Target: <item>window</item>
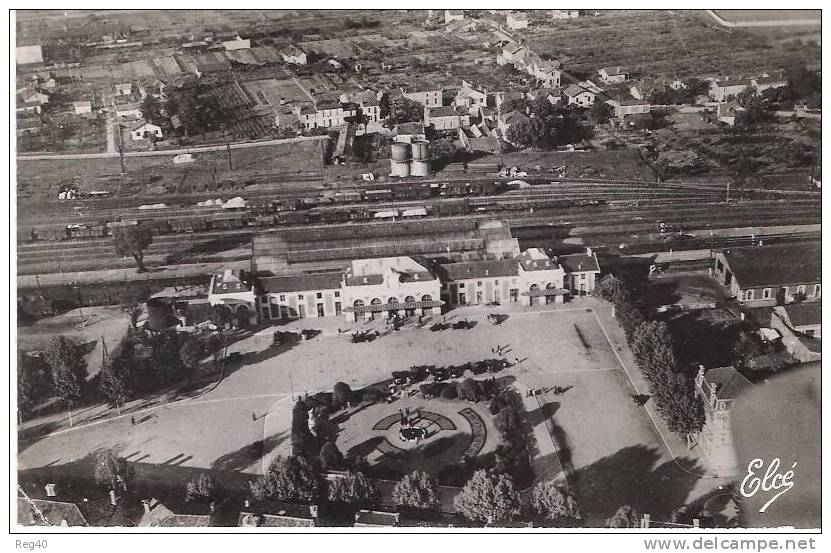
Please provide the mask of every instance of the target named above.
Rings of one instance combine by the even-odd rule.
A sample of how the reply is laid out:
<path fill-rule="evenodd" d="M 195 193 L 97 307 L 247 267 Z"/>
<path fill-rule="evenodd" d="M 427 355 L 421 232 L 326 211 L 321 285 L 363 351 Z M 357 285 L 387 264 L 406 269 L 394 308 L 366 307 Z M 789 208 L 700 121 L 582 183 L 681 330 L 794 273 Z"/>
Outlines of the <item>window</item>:
<path fill-rule="evenodd" d="M 797 293 L 803 294 L 804 295 L 806 291 L 806 289 L 805 285 L 799 285 L 797 288 Z"/>
<path fill-rule="evenodd" d="M 342 307 L 341 302 L 335 302 L 334 306 L 335 308 L 335 313 L 336 315 L 340 315 L 342 311 Z"/>
<path fill-rule="evenodd" d="M 465 287 L 465 284 L 463 283 L 459 283 L 458 287 L 460 288 L 460 289 Z"/>
<path fill-rule="evenodd" d="M 815 284 L 814 287 L 814 296 L 816 297 L 820 297 L 821 293 L 821 284 Z"/>
<path fill-rule="evenodd" d="M 754 290 L 747 290 L 745 293 L 745 300 L 748 301 L 752 301 L 754 298 Z"/>
<path fill-rule="evenodd" d="M 318 299 L 322 299 L 323 295 L 322 292 L 317 292 L 316 294 L 316 298 Z"/>
<path fill-rule="evenodd" d="M 585 273 L 581 273 L 580 276 L 580 280 L 584 280 L 586 279 L 586 275 Z"/>
<path fill-rule="evenodd" d="M 494 281 L 494 285 L 497 286 L 499 285 L 499 281 L 498 279 Z"/>
<path fill-rule="evenodd" d="M 279 295 L 279 301 L 284 302 L 286 299 L 285 295 Z"/>
<path fill-rule="evenodd" d="M 762 293 L 763 297 L 763 299 L 769 299 L 771 296 L 771 291 L 769 288 L 765 288 Z"/>
<path fill-rule="evenodd" d="M 482 285 L 482 281 L 478 281 L 477 284 L 478 287 L 481 287 Z"/>
<path fill-rule="evenodd" d="M 722 271 L 723 269 L 723 265 L 721 261 L 717 259 L 716 262 L 716 268 L 718 271 Z"/>
<path fill-rule="evenodd" d="M 303 294 L 299 294 L 298 296 L 298 300 L 304 300 L 304 296 Z"/>
<path fill-rule="evenodd" d="M 340 296 L 340 291 L 335 291 L 334 293 L 334 297 L 339 298 Z"/>

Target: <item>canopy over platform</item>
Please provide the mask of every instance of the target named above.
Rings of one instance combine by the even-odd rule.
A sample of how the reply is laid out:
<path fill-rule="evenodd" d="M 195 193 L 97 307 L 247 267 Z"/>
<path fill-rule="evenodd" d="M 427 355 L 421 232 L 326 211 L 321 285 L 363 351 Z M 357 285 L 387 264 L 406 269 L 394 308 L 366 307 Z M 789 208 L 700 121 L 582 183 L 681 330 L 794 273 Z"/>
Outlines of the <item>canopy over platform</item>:
<path fill-rule="evenodd" d="M 445 303 L 439 300 L 430 300 L 428 301 L 402 302 L 398 303 L 375 304 L 355 306 L 347 306 L 342 309 L 346 312 L 364 313 L 369 312 L 394 311 L 412 309 L 418 309 L 440 307 Z"/>

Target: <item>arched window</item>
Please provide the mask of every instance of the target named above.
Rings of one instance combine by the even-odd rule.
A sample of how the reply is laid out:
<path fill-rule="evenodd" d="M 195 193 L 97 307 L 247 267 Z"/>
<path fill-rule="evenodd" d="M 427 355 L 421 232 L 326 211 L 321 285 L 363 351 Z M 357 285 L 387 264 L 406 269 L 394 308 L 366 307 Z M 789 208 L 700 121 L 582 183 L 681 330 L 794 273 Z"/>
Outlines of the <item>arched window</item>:
<path fill-rule="evenodd" d="M 432 301 L 432 299 L 431 295 L 427 294 L 426 294 L 422 296 L 421 301 L 426 302 Z"/>
<path fill-rule="evenodd" d="M 378 298 L 373 298 L 371 301 L 371 305 L 379 305 L 383 302 Z"/>
<path fill-rule="evenodd" d="M 354 301 L 353 306 L 356 307 L 360 307 L 365 305 L 363 300 L 359 299 L 358 299 Z"/>
<path fill-rule="evenodd" d="M 405 303 L 413 303 L 416 301 L 414 297 L 410 295 L 405 298 Z"/>
<path fill-rule="evenodd" d="M 546 289 L 555 289 L 556 287 L 553 283 L 549 283 L 546 285 Z"/>
<path fill-rule="evenodd" d="M 396 297 L 390 297 L 388 300 L 388 304 L 398 304 L 398 298 Z"/>

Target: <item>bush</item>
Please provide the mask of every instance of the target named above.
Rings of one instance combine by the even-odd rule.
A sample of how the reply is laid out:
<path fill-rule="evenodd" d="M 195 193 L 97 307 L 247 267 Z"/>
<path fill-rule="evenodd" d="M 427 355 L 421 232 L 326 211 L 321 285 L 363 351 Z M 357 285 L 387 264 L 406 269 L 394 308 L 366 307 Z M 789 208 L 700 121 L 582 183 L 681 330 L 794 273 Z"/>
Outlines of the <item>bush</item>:
<path fill-rule="evenodd" d="M 363 391 L 362 398 L 363 401 L 371 403 L 378 403 L 385 400 L 386 394 L 381 390 L 377 388 L 368 388 Z"/>
<path fill-rule="evenodd" d="M 440 395 L 443 399 L 452 400 L 457 398 L 457 391 L 455 386 L 450 385 L 448 386 L 444 386 L 441 391 Z"/>
<path fill-rule="evenodd" d="M 345 382 L 337 382 L 334 386 L 333 391 L 332 404 L 335 409 L 340 409 L 350 405 L 351 404 L 353 395 L 350 387 Z"/>
<path fill-rule="evenodd" d="M 457 382 L 457 396 L 461 399 L 478 403 L 480 395 L 480 387 L 477 381 L 469 378 Z"/>

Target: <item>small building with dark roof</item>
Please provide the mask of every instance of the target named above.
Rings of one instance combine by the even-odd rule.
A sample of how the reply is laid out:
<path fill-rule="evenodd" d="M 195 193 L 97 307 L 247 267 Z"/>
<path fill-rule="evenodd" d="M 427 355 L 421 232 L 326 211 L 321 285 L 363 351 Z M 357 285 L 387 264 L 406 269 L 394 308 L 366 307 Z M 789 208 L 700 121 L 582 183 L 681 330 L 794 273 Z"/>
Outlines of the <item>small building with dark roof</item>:
<path fill-rule="evenodd" d="M 598 283 L 601 271 L 596 255 L 591 248 L 586 248 L 585 253 L 580 253 L 558 256 L 557 260 L 562 266 L 565 272 L 564 283 L 564 287 L 570 291 L 573 296 L 591 294 Z"/>
<path fill-rule="evenodd" d="M 89 526 L 87 521 L 76 504 L 68 502 L 38 499 L 27 497 L 17 497 L 17 521 L 20 526 L 59 526 L 68 527 Z"/>
<path fill-rule="evenodd" d="M 400 516 L 399 513 L 370 510 L 360 510 L 355 515 L 354 527 L 395 527 L 399 525 Z"/>
<path fill-rule="evenodd" d="M 701 398 L 704 406 L 706 421 L 704 427 L 698 437 L 698 444 L 706 456 L 711 470 L 718 475 L 724 477 L 735 476 L 739 470 L 733 444 L 733 436 L 729 413 L 734 401 L 744 392 L 754 385 L 732 366 L 707 369 L 703 367 L 699 369 L 695 381 L 696 394 Z"/>
<path fill-rule="evenodd" d="M 795 296 L 800 294 L 809 299 L 821 299 L 821 262 L 820 247 L 818 243 L 804 243 L 767 246 L 734 248 L 722 250 L 716 253 L 714 261 L 713 276 L 722 284 L 741 302 L 756 306 L 765 305 L 779 305 L 793 302 Z"/>
<path fill-rule="evenodd" d="M 318 505 L 295 504 L 267 501 L 258 504 L 251 508 L 245 508 L 239 512 L 238 527 L 316 527 L 318 520 Z"/>
<path fill-rule="evenodd" d="M 188 503 L 178 506 L 168 506 L 155 499 L 143 501 L 145 511 L 137 525 L 143 527 L 208 527 L 213 526 L 214 510 L 212 506 L 198 503 Z"/>

